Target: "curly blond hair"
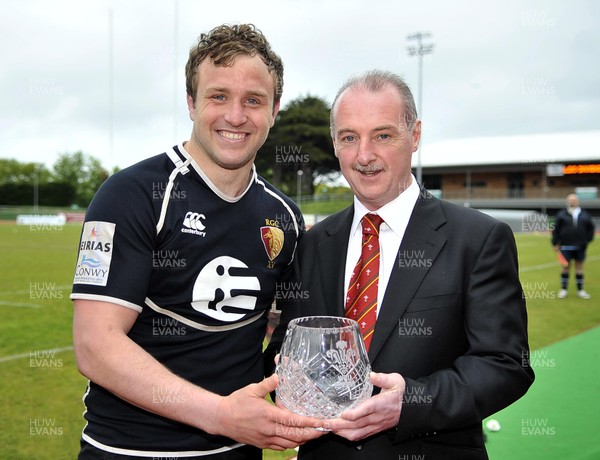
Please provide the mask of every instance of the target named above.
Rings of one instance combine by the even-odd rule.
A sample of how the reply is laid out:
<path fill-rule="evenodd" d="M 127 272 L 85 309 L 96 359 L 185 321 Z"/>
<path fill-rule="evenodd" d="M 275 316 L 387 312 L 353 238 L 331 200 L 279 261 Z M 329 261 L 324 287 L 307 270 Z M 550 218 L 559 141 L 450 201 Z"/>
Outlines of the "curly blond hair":
<path fill-rule="evenodd" d="M 186 93 L 195 100 L 198 80 L 197 72 L 199 64 L 207 57 L 211 59 L 216 66 L 232 66 L 236 57 L 240 55 L 247 55 L 251 57 L 258 55 L 266 65 L 270 73 L 274 76 L 275 84 L 274 103 L 279 102 L 283 91 L 283 64 L 281 59 L 271 48 L 269 43 L 261 31 L 251 24 L 242 24 L 238 25 L 222 25 L 215 28 L 206 34 L 201 34 L 196 45 L 191 48 L 188 61 L 185 68 L 186 78 Z"/>

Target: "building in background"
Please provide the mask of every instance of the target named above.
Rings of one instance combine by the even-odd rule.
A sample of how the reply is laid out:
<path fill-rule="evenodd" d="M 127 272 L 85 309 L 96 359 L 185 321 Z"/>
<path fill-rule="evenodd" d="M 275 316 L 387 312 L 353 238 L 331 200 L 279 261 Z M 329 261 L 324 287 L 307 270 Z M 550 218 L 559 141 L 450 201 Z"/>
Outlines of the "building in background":
<path fill-rule="evenodd" d="M 570 193 L 576 193 L 580 196 L 581 206 L 587 209 L 596 219 L 600 219 L 600 131 L 561 133 L 463 139 L 452 140 L 423 145 L 422 154 L 423 182 L 426 188 L 438 196 L 455 203 L 480 209 L 530 210 L 552 215 L 565 206 L 565 197 Z"/>

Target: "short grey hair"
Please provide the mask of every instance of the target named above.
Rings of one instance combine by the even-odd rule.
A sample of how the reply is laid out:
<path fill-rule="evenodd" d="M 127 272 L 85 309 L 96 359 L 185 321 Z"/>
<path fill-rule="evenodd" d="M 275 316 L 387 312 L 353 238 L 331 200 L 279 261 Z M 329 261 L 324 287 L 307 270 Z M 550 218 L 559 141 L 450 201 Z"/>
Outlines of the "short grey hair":
<path fill-rule="evenodd" d="M 339 90 L 333 102 L 330 113 L 330 128 L 333 136 L 334 134 L 334 109 L 339 98 L 348 88 L 360 87 L 372 92 L 378 92 L 388 85 L 397 89 L 404 103 L 404 113 L 406 125 L 410 131 L 418 118 L 417 110 L 415 104 L 414 98 L 409 87 L 401 77 L 389 71 L 379 70 L 371 70 L 361 75 L 352 77 L 345 82 Z"/>

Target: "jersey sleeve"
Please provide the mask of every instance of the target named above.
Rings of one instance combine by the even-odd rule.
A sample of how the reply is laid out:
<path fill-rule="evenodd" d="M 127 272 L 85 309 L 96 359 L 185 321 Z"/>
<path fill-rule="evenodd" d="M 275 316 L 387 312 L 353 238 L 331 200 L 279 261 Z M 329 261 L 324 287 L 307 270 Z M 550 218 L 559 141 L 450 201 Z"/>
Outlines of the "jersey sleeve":
<path fill-rule="evenodd" d="M 71 299 L 86 299 L 110 302 L 142 312 L 152 270 L 153 253 L 156 236 L 156 212 L 152 196 L 140 181 L 132 175 L 123 171 L 110 177 L 98 191 L 87 211 L 81 235 Z"/>

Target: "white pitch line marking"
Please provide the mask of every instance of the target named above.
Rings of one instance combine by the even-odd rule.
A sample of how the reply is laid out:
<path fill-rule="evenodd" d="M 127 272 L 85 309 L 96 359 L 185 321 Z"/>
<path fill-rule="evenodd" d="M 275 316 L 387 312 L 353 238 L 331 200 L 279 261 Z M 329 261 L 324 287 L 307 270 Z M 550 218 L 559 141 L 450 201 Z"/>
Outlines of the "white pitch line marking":
<path fill-rule="evenodd" d="M 68 346 L 66 347 L 62 347 L 53 349 L 45 350 L 31 350 L 30 352 L 17 354 L 4 357 L 0 357 L 0 363 L 20 359 L 30 357 L 32 352 L 44 355 L 45 354 L 51 354 L 64 352 L 73 350 L 73 346 Z"/>

